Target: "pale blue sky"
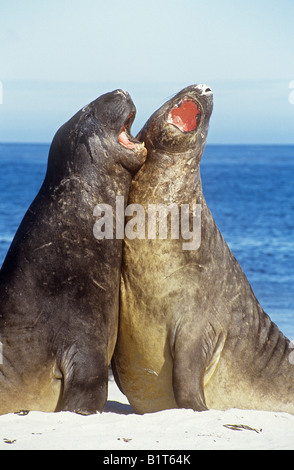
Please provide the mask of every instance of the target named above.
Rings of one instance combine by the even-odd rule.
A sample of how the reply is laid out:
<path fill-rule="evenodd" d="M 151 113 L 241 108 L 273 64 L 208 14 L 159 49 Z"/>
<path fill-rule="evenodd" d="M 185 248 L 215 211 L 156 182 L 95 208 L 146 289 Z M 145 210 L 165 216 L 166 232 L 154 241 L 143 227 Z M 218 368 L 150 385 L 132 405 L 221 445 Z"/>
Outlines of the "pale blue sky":
<path fill-rule="evenodd" d="M 293 0 L 93 0 L 11 0 L 0 2 L 0 80 L 3 85 L 3 102 L 0 106 L 0 142 L 15 141 L 50 142 L 58 127 L 83 106 L 103 93 L 120 87 L 129 91 L 137 108 L 137 118 L 132 128 L 135 135 L 148 117 L 170 96 L 186 86 L 195 83 L 206 83 L 213 88 L 215 104 L 207 143 L 294 143 L 294 106 L 289 103 L 289 84 L 294 78 L 294 4 Z"/>

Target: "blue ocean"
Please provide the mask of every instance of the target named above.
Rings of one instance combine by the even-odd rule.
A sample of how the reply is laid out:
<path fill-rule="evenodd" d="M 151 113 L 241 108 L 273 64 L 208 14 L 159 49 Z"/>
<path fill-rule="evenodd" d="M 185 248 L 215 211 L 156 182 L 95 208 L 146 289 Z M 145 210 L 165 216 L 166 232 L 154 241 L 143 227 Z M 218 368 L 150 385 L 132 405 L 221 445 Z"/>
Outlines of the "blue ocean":
<path fill-rule="evenodd" d="M 201 174 L 204 194 L 217 224 L 228 244 L 241 265 L 262 307 L 290 340 L 294 337 L 294 146 L 207 145 L 201 164 Z M 0 144 L 0 267 L 3 262 L 14 235 L 27 209 L 40 188 L 45 175 L 49 148 L 48 144 Z"/>

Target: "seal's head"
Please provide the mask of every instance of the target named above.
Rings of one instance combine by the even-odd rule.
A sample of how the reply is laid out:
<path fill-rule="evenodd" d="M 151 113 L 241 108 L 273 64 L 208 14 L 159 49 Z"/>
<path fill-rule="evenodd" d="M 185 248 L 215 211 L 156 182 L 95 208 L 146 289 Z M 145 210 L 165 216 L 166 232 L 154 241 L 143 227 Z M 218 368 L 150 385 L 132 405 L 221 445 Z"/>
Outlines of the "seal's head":
<path fill-rule="evenodd" d="M 166 103 L 151 116 L 137 137 L 140 140 L 145 142 L 148 152 L 152 153 L 152 150 L 161 151 L 167 154 L 177 154 L 189 151 L 197 152 L 200 161 L 206 141 L 210 118 L 213 106 L 213 94 L 211 88 L 206 85 L 192 85 L 184 89 Z"/>
<path fill-rule="evenodd" d="M 96 169 L 104 166 L 109 170 L 118 166 L 122 167 L 131 173 L 137 172 L 146 159 L 147 153 L 145 146 L 138 140 L 131 136 L 131 127 L 136 114 L 136 108 L 129 94 L 123 90 L 115 90 L 101 96 L 83 108 L 58 130 L 53 140 L 49 155 L 48 170 L 51 175 L 58 175 L 63 178 L 72 173 L 76 174 L 87 171 L 94 173 Z"/>

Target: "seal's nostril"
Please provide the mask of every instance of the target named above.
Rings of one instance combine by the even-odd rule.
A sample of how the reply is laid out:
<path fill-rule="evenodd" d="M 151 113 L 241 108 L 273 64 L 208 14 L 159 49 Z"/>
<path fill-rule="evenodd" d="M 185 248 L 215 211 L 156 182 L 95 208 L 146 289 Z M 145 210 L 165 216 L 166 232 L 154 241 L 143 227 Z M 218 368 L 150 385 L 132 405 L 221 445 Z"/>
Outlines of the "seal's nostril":
<path fill-rule="evenodd" d="M 200 94 L 212 93 L 212 89 L 206 84 L 198 84 L 200 85 L 196 85 L 195 88 L 199 93 L 200 91 Z"/>
<path fill-rule="evenodd" d="M 119 94 L 125 96 L 129 96 L 129 93 L 126 91 L 122 89 L 117 89 L 116 91 L 115 89 L 115 94 Z"/>

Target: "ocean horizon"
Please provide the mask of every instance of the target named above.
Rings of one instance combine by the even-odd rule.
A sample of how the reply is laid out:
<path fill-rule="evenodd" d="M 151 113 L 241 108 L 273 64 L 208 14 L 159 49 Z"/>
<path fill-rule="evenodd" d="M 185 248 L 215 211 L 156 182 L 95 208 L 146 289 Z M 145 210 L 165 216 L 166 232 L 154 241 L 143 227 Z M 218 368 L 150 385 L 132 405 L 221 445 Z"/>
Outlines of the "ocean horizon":
<path fill-rule="evenodd" d="M 234 144 L 207 144 L 200 167 L 204 195 L 221 233 L 239 262 L 248 279 L 259 302 L 271 318 L 290 339 L 294 339 L 294 149 L 294 145 Z M 40 188 L 45 176 L 50 143 L 0 143 L 0 266 L 1 266 L 18 227 L 27 210 Z"/>

